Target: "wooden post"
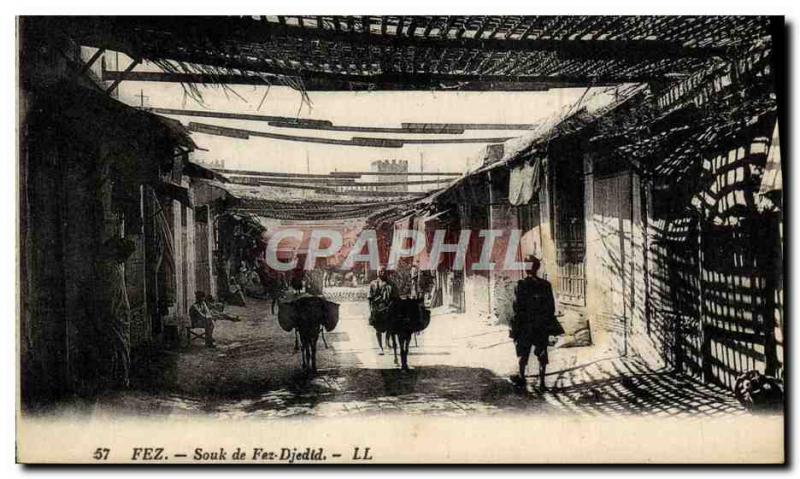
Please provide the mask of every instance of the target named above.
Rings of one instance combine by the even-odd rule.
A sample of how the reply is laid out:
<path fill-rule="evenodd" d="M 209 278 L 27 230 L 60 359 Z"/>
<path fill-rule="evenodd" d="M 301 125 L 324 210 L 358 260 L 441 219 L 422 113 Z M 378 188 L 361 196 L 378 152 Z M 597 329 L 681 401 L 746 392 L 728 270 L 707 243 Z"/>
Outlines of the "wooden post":
<path fill-rule="evenodd" d="M 592 337 L 593 343 L 599 340 L 595 314 L 599 312 L 594 304 L 595 282 L 597 278 L 594 274 L 599 271 L 595 266 L 593 257 L 596 247 L 590 241 L 594 234 L 593 218 L 594 214 L 594 154 L 586 152 L 583 157 L 584 191 L 584 242 L 585 246 L 584 261 L 585 276 L 584 281 L 584 303 L 586 307 L 587 321 Z"/>
<path fill-rule="evenodd" d="M 189 307 L 193 302 L 196 289 L 196 262 L 195 233 L 194 210 L 191 206 L 186 206 L 186 278 L 185 301 L 184 306 L 187 313 Z"/>
<path fill-rule="evenodd" d="M 212 296 L 217 299 L 217 287 L 214 275 L 214 229 L 214 217 L 211 206 L 207 205 L 206 207 L 207 211 L 207 233 L 206 237 L 208 256 L 209 291 Z"/>
<path fill-rule="evenodd" d="M 628 350 L 628 307 L 628 303 L 625 296 L 626 286 L 626 264 L 625 232 L 624 219 L 624 213 L 620 207 L 618 216 L 620 259 L 620 265 L 622 304 L 622 321 L 623 347 L 622 356 L 627 356 Z M 619 201 L 626 192 L 621 189 L 617 192 Z M 630 175 L 629 178 L 629 188 L 631 187 L 630 182 Z"/>
<path fill-rule="evenodd" d="M 778 288 L 778 276 L 783 271 L 777 244 L 780 241 L 777 239 L 778 227 L 775 221 L 780 219 L 774 214 L 767 214 L 764 223 L 768 233 L 767 238 L 767 243 L 759 255 L 758 260 L 763 263 L 762 269 L 766 272 L 765 279 L 765 300 L 763 313 L 764 317 L 763 324 L 765 339 L 764 353 L 765 357 L 765 375 L 776 377 L 779 368 L 779 363 L 777 355 L 777 343 L 775 335 L 776 324 L 775 320 L 776 296 Z M 754 227 L 751 231 L 752 238 L 757 233 Z"/>
<path fill-rule="evenodd" d="M 703 228 L 702 226 L 705 214 L 703 207 L 697 217 L 697 250 L 698 288 L 698 325 L 697 325 L 700 342 L 700 357 L 701 377 L 704 382 L 710 382 L 713 375 L 711 368 L 711 362 L 709 359 L 711 355 L 710 342 L 705 326 L 703 275 L 703 243 L 702 239 L 703 233 Z"/>
<path fill-rule="evenodd" d="M 140 229 L 139 234 L 141 235 L 142 253 L 142 321 L 145 326 L 145 335 L 149 340 L 151 324 L 148 306 L 148 297 L 147 290 L 148 284 L 147 280 L 148 270 L 147 245 L 147 229 L 146 225 L 147 217 L 145 210 L 145 184 L 139 186 L 140 206 L 139 210 L 140 214 Z"/>
<path fill-rule="evenodd" d="M 182 224 L 182 204 L 176 200 L 172 200 L 173 218 L 174 267 L 175 279 L 175 309 L 176 323 L 185 313 L 184 307 L 185 301 L 185 297 L 183 277 L 183 262 L 184 262 L 182 233 L 183 229 Z"/>
<path fill-rule="evenodd" d="M 555 246 L 552 209 L 551 192 L 551 187 L 554 183 L 553 179 L 550 175 L 550 161 L 546 158 L 542 158 L 542 180 L 539 195 L 541 247 L 541 259 L 543 270 L 543 277 L 556 287 L 557 275 L 556 275 Z"/>
<path fill-rule="evenodd" d="M 488 229 L 493 229 L 494 223 L 494 217 L 493 213 L 494 203 L 494 198 L 492 176 L 492 170 L 487 171 L 488 192 L 489 204 L 487 214 Z M 487 308 L 489 317 L 492 317 L 492 312 L 493 292 L 495 275 L 493 270 L 489 270 L 487 280 L 488 293 L 487 296 Z"/>
<path fill-rule="evenodd" d="M 643 265 L 644 269 L 643 273 L 643 277 L 645 284 L 644 292 L 645 296 L 644 300 L 646 331 L 649 337 L 651 336 L 652 310 L 651 300 L 652 298 L 652 288 L 650 274 L 649 227 L 651 211 L 651 199 L 650 180 L 645 178 L 641 185 L 640 194 L 642 198 L 641 206 L 642 210 L 643 226 L 643 247 L 644 261 Z"/>

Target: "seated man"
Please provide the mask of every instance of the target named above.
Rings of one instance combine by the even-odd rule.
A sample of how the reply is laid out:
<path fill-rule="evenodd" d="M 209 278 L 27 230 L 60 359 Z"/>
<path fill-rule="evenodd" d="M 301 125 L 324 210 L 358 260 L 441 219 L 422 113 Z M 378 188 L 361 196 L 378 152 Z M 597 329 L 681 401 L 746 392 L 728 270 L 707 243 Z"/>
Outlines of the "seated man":
<path fill-rule="evenodd" d="M 190 319 L 192 328 L 205 328 L 205 340 L 206 346 L 211 348 L 215 347 L 213 338 L 214 324 L 213 314 L 206 301 L 206 294 L 202 291 L 195 292 L 196 300 L 189 310 Z"/>

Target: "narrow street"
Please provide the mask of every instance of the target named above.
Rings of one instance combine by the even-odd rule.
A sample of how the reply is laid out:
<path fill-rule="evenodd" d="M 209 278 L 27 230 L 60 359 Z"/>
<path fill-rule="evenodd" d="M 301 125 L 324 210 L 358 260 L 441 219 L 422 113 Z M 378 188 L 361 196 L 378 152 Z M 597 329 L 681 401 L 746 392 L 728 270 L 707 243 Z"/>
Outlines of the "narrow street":
<path fill-rule="evenodd" d="M 311 376 L 302 371 L 293 335 L 280 330 L 265 301 L 249 298 L 247 307 L 229 307 L 226 311 L 241 318 L 238 322 L 218 321 L 216 332 L 217 349 L 207 349 L 200 340 L 178 351 L 160 351 L 148 360 L 146 367 L 134 372 L 134 382 L 129 390 L 102 397 L 95 403 L 76 406 L 79 412 L 93 414 L 136 414 L 180 416 L 201 413 L 217 417 L 251 417 L 328 416 L 399 413 L 449 415 L 511 413 L 599 415 L 638 414 L 673 416 L 736 414 L 744 412 L 731 394 L 664 371 L 650 371 L 640 362 L 603 354 L 592 347 L 551 349 L 551 364 L 547 374 L 548 391 L 543 394 L 531 387 L 537 377 L 529 377 L 528 391 L 515 390 L 508 378 L 516 366 L 513 346 L 504 327 L 480 328 L 480 332 L 470 333 L 470 325 L 475 326 L 465 315 L 434 314 L 431 326 L 412 342 L 410 360 L 413 370 L 405 373 L 398 369 L 389 350 L 381 356 L 373 331 L 367 324 L 366 304 L 359 302 L 342 303 L 339 327 L 325 336 L 328 349 L 320 339 L 318 353 L 318 374 Z"/>
<path fill-rule="evenodd" d="M 15 262 L 17 462 L 26 463 L 138 462 L 139 450 L 162 449 L 189 464 L 206 461 L 187 452 L 232 447 L 332 450 L 345 444 L 340 463 L 366 460 L 370 446 L 378 463 L 712 463 L 785 461 L 786 315 L 786 147 L 787 21 L 779 15 L 277 15 L 220 16 L 17 16 Z M 317 339 L 315 369 L 304 368 L 297 330 L 307 347 L 322 325 L 332 328 Z M 398 355 L 375 335 L 374 326 L 404 339 Z M 284 300 L 280 316 L 266 297 Z"/>

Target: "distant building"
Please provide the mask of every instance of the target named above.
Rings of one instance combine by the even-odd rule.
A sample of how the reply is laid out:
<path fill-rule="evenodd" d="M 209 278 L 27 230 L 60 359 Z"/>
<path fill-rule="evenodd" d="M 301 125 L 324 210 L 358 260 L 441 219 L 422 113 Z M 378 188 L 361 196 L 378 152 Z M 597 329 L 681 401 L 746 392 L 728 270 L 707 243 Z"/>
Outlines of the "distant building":
<path fill-rule="evenodd" d="M 193 161 L 205 167 L 213 169 L 225 169 L 225 160 L 220 159 L 214 160 L 205 160 L 198 158 L 194 158 Z"/>
<path fill-rule="evenodd" d="M 342 192 L 362 191 L 383 192 L 408 192 L 408 161 L 404 160 L 378 160 L 371 162 L 369 171 L 372 173 L 385 173 L 383 174 L 377 174 L 363 175 L 353 184 L 344 185 L 336 187 L 336 190 Z M 402 183 L 397 185 L 380 185 L 384 183 Z"/>
<path fill-rule="evenodd" d="M 371 162 L 370 169 L 371 172 L 386 173 L 385 175 L 370 175 L 365 181 L 381 183 L 401 182 L 404 183 L 408 181 L 408 161 L 404 160 L 379 160 Z M 376 191 L 396 192 L 408 192 L 408 184 L 401 184 L 390 186 L 380 186 L 376 187 Z"/>

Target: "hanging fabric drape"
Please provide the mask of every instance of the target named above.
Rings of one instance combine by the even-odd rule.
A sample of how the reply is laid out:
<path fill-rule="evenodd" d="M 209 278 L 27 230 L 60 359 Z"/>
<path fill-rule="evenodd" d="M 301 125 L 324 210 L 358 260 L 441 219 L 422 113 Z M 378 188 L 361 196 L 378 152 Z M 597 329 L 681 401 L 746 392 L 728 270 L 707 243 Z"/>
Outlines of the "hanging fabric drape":
<path fill-rule="evenodd" d="M 171 229 L 166 217 L 166 216 L 161 208 L 156 215 L 156 220 L 158 228 L 159 237 L 164 248 L 165 256 L 171 265 L 174 265 L 175 252 L 174 249 L 173 237 Z"/>
<path fill-rule="evenodd" d="M 533 198 L 533 195 L 539 191 L 541 183 L 540 177 L 542 159 L 538 156 L 531 164 L 525 163 L 522 165 L 511 169 L 509 177 L 509 201 L 511 205 L 518 206 L 526 204 Z"/>
<path fill-rule="evenodd" d="M 776 120 L 769 146 L 766 163 L 760 186 L 759 195 L 767 195 L 771 193 L 782 191 L 782 181 L 781 154 L 779 144 L 779 130 L 778 121 Z"/>

